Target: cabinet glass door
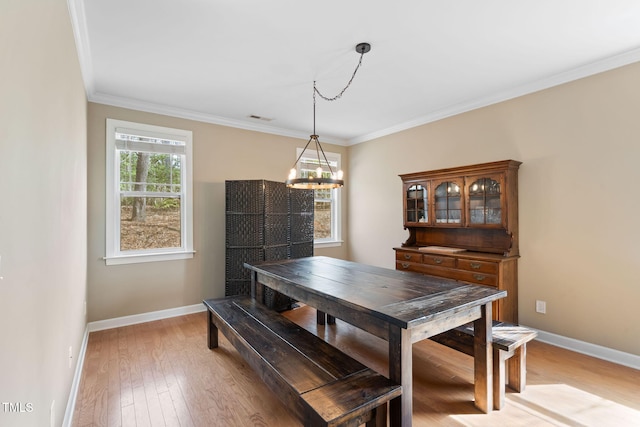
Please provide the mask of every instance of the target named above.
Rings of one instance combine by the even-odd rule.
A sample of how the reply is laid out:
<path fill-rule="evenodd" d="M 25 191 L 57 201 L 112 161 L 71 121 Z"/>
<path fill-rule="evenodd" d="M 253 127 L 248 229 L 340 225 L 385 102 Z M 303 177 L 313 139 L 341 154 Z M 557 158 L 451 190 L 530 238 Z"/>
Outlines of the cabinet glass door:
<path fill-rule="evenodd" d="M 421 184 L 414 184 L 407 187 L 406 194 L 406 216 L 405 221 L 408 223 L 428 223 L 428 194 L 427 187 Z"/>
<path fill-rule="evenodd" d="M 459 183 L 452 181 L 445 181 L 436 186 L 434 195 L 435 215 L 436 224 L 460 224 L 461 222 L 462 209 L 461 190 Z"/>
<path fill-rule="evenodd" d="M 483 177 L 472 181 L 468 188 L 469 200 L 469 225 L 494 224 L 498 225 L 502 223 L 501 186 L 499 181 L 487 177 Z"/>

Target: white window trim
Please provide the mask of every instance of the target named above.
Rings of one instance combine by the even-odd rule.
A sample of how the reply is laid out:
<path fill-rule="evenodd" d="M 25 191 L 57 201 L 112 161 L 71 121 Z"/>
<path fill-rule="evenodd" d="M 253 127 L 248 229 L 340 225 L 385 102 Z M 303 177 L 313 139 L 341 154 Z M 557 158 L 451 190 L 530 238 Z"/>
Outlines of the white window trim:
<path fill-rule="evenodd" d="M 192 205 L 193 197 L 192 162 L 192 132 L 190 131 L 136 123 L 112 119 L 107 119 L 106 124 L 106 254 L 104 258 L 106 265 L 114 265 L 175 260 L 193 258 L 193 210 Z M 140 131 L 146 135 L 159 136 L 185 141 L 185 166 L 182 171 L 183 175 L 181 181 L 184 185 L 185 191 L 181 203 L 183 224 L 181 248 L 154 249 L 146 250 L 120 252 L 119 247 L 120 214 L 116 214 L 116 209 L 120 204 L 118 199 L 119 175 L 116 164 L 116 142 L 115 135 L 118 128 Z"/>
<path fill-rule="evenodd" d="M 341 198 L 340 189 L 331 189 L 332 199 L 332 225 L 331 223 L 332 236 L 328 238 L 314 239 L 314 248 L 336 247 L 341 246 L 344 242 L 341 237 L 342 236 L 341 223 Z M 341 169 L 341 155 L 338 153 L 324 151 L 328 161 L 337 161 L 337 170 Z M 296 157 L 297 159 L 302 153 L 304 148 L 297 148 Z M 302 162 L 298 162 L 299 165 Z"/>

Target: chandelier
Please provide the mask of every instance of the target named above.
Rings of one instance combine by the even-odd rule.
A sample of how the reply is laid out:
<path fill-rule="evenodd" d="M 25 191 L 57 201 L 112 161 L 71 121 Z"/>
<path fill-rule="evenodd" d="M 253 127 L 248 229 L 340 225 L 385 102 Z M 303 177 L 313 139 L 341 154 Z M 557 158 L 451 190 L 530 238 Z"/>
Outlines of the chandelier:
<path fill-rule="evenodd" d="M 360 43 L 355 48 L 356 52 L 360 53 L 360 59 L 350 79 L 345 87 L 335 97 L 327 97 L 320 93 L 316 86 L 316 81 L 313 82 L 313 133 L 302 151 L 296 160 L 285 183 L 287 187 L 303 189 L 330 189 L 342 187 L 344 184 L 342 170 L 334 171 L 324 152 L 316 132 L 316 94 L 326 101 L 334 101 L 340 98 L 351 84 L 362 62 L 363 55 L 371 50 L 370 43 Z M 310 172 L 304 177 L 298 175 L 298 164 L 312 142 L 314 143 L 318 165 L 315 171 L 315 175 Z M 329 170 L 328 174 L 324 172 L 322 164 L 326 164 Z"/>

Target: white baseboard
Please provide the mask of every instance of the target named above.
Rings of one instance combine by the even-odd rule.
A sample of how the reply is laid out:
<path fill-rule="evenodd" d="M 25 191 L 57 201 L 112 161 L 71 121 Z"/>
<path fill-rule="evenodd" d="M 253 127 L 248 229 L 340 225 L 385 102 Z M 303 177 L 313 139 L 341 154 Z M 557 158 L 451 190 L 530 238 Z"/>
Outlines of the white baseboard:
<path fill-rule="evenodd" d="M 84 363 L 88 340 L 89 332 L 88 327 L 86 327 L 77 360 L 76 366 L 69 396 L 62 425 L 64 427 L 70 427 L 75 409 L 76 402 Z"/>
<path fill-rule="evenodd" d="M 629 353 L 590 343 L 540 330 L 537 330 L 538 334 L 537 340 L 543 342 L 579 353 L 605 360 L 618 364 L 640 370 L 640 356 Z M 531 329 L 537 329 L 528 327 Z"/>
<path fill-rule="evenodd" d="M 180 307 L 128 316 L 91 322 L 87 325 L 89 332 L 97 331 L 132 325 L 142 323 L 190 314 L 205 311 L 206 307 L 202 304 L 195 304 L 193 305 Z"/>

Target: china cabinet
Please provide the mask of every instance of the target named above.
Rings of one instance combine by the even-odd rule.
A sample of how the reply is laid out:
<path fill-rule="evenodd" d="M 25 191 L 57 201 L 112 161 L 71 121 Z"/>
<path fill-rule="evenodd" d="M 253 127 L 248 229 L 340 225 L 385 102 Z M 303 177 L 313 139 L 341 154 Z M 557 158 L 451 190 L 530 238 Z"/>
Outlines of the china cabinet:
<path fill-rule="evenodd" d="M 493 312 L 494 319 L 517 323 L 518 316 L 517 279 L 517 261 L 519 257 L 518 236 L 518 170 L 521 163 L 512 159 L 495 162 L 406 174 L 400 175 L 403 187 L 403 209 L 404 227 L 409 233 L 408 239 L 399 247 L 394 249 L 396 253 L 396 269 L 411 271 L 463 281 L 468 283 L 492 286 L 508 291 L 508 296 L 494 305 Z"/>

